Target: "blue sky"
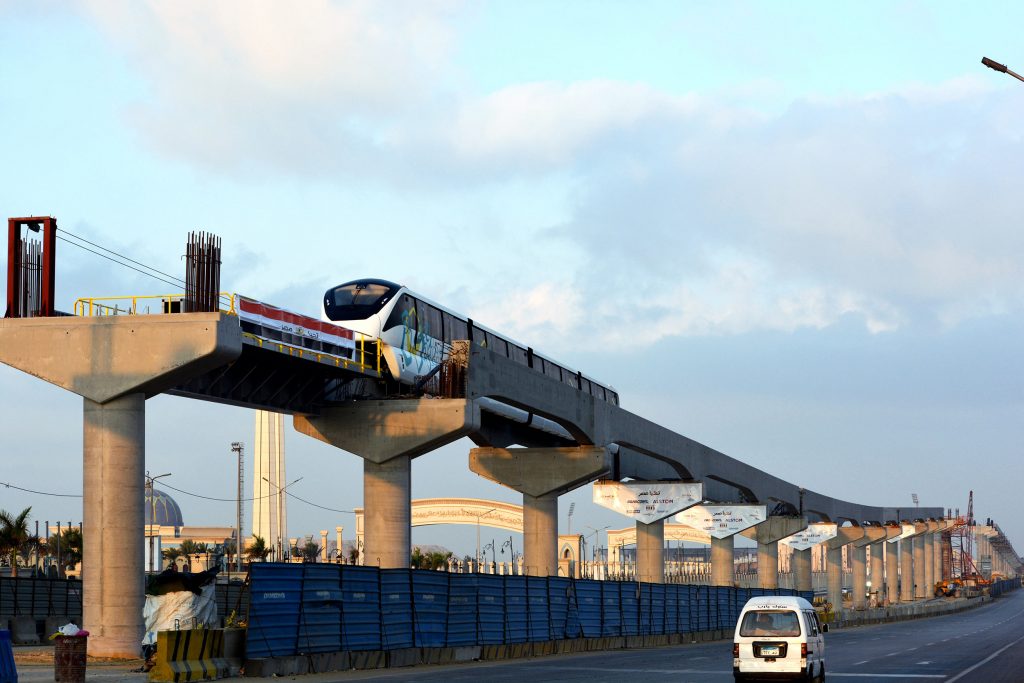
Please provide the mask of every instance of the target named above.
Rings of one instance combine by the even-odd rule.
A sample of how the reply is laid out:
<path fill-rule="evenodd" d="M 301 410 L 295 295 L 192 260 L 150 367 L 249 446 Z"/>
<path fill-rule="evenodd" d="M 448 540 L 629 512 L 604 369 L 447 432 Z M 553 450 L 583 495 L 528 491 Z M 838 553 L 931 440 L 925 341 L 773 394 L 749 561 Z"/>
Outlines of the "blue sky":
<path fill-rule="evenodd" d="M 963 3 L 523 2 L 310 2 L 299 6 L 265 2 L 0 2 L 0 196 L 6 215 L 52 214 L 66 230 L 175 274 L 188 230 L 205 229 L 224 237 L 224 288 L 313 314 L 323 289 L 354 277 L 377 276 L 399 281 L 618 387 L 625 407 L 807 488 L 874 505 L 905 505 L 918 492 L 922 504 L 964 508 L 973 487 L 980 517 L 994 517 L 1018 544 L 1024 535 L 1014 501 L 1021 478 L 1023 239 L 1019 225 L 1024 85 L 979 64 L 983 54 L 1024 70 L 1018 35 L 1024 12 L 1016 3 Z M 29 488 L 66 493 L 80 490 L 81 401 L 9 369 L 0 369 L 0 429 L 5 435 L 5 480 Z M 252 415 L 245 411 L 161 396 L 148 404 L 148 468 L 175 474 L 167 483 L 195 493 L 233 495 L 232 441 L 252 439 Z M 290 433 L 288 473 L 305 477 L 295 492 L 328 507 L 348 509 L 362 504 L 360 460 Z M 68 310 L 76 296 L 163 292 L 164 287 L 61 244 L 57 302 Z M 415 461 L 414 496 L 473 495 L 516 501 L 518 496 L 468 473 L 466 441 Z M 0 490 L 0 509 L 32 506 L 39 519 L 80 517 L 79 502 Z M 288 515 L 295 536 L 352 523 L 351 516 L 292 504 Z M 234 508 L 176 494 L 190 524 L 227 524 Z M 562 499 L 578 502 L 574 527 L 627 524 L 592 505 L 586 487 Z M 474 529 L 416 529 L 413 539 L 471 552 Z"/>

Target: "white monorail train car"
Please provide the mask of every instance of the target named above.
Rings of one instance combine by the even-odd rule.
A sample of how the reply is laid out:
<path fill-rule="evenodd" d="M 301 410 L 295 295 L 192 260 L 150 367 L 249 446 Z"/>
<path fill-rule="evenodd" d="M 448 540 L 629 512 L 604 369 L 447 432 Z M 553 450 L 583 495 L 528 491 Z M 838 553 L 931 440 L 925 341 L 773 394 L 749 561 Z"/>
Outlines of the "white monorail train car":
<path fill-rule="evenodd" d="M 358 279 L 328 289 L 323 300 L 323 319 L 381 341 L 383 358 L 392 376 L 403 384 L 412 385 L 435 369 L 454 340 L 469 340 L 507 357 L 512 360 L 615 405 L 619 403 L 616 391 L 580 373 L 564 367 L 545 357 L 482 326 L 411 291 L 407 287 L 381 279 Z"/>

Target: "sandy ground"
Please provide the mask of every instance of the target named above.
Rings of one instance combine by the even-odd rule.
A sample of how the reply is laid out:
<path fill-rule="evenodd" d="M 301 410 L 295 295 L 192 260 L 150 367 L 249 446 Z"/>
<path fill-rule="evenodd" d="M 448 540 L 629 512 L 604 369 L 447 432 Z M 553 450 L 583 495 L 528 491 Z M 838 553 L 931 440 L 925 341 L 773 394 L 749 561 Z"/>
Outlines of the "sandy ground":
<path fill-rule="evenodd" d="M 34 683 L 54 680 L 53 645 L 42 645 L 40 646 L 14 646 L 13 652 L 19 683 Z M 147 674 L 136 671 L 143 665 L 142 659 L 126 660 L 90 657 L 87 662 L 86 673 L 86 681 L 103 681 L 107 683 L 116 683 L 121 681 L 135 683 L 141 683 L 148 680 Z"/>

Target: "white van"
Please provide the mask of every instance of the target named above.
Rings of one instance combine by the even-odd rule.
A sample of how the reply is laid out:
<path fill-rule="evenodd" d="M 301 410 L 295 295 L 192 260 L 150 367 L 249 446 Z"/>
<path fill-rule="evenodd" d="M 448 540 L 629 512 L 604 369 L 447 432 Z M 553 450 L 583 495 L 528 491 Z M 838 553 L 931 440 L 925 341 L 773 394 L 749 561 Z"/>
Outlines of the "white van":
<path fill-rule="evenodd" d="M 811 680 L 824 681 L 825 673 L 824 650 L 824 634 L 828 629 L 827 624 L 820 624 L 813 606 L 805 599 L 794 596 L 764 596 L 750 599 L 743 608 L 735 629 L 733 651 L 733 668 L 735 680 Z"/>

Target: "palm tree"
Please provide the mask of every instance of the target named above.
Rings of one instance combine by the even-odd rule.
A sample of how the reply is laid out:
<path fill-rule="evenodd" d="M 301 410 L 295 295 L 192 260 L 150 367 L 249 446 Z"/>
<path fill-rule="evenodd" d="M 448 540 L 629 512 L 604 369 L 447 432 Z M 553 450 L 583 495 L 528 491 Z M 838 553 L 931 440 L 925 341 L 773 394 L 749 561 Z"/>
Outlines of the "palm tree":
<path fill-rule="evenodd" d="M 8 556 L 11 568 L 11 576 L 16 578 L 18 556 L 30 538 L 28 522 L 31 507 L 28 507 L 16 516 L 4 510 L 0 510 L 0 555 Z"/>
<path fill-rule="evenodd" d="M 172 564 L 175 564 L 177 559 L 182 556 L 182 552 L 180 548 L 176 547 L 169 547 L 162 550 L 162 555 L 163 559 L 168 561 Z"/>
<path fill-rule="evenodd" d="M 271 551 L 262 537 L 257 535 L 253 537 L 253 541 L 245 551 L 250 562 L 255 561 L 264 561 L 269 555 Z"/>
<path fill-rule="evenodd" d="M 73 567 L 82 561 L 83 555 L 83 542 L 81 530 L 76 527 L 69 527 L 63 529 L 60 534 L 52 534 L 46 542 L 47 552 L 52 555 L 56 555 L 59 547 L 60 557 L 60 565 L 57 570 L 62 578 L 67 567 Z"/>

